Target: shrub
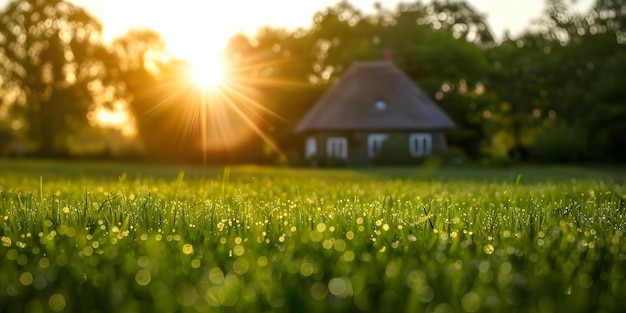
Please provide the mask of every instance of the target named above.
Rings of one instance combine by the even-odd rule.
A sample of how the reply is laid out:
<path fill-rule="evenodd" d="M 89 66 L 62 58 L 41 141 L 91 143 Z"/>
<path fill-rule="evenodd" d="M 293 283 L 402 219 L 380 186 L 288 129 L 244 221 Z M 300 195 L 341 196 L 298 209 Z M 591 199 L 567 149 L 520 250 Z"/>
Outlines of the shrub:
<path fill-rule="evenodd" d="M 532 157 L 537 161 L 545 163 L 579 162 L 584 161 L 587 154 L 588 142 L 588 135 L 585 129 L 574 127 L 552 127 L 539 134 L 531 148 Z"/>

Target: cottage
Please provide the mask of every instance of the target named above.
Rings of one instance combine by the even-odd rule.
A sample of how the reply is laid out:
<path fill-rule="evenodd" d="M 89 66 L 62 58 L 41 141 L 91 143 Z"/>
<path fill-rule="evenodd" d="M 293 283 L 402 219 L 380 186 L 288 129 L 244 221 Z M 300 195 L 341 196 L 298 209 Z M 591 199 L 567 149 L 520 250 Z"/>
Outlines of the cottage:
<path fill-rule="evenodd" d="M 339 165 L 412 164 L 433 154 L 446 155 L 447 149 L 445 131 L 454 127 L 454 123 L 431 98 L 389 59 L 353 63 L 335 85 L 331 87 L 296 126 L 295 131 L 305 136 L 305 158 L 313 163 Z"/>

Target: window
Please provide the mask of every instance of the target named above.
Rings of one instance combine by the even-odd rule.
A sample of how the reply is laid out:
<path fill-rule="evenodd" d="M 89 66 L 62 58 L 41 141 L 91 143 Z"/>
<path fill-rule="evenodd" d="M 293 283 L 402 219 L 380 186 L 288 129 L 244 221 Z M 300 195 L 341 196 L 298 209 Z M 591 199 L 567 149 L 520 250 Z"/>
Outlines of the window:
<path fill-rule="evenodd" d="M 327 155 L 329 158 L 340 159 L 347 159 L 347 139 L 342 137 L 331 137 L 327 139 Z"/>
<path fill-rule="evenodd" d="M 411 156 L 415 157 L 419 157 L 431 155 L 432 151 L 432 138 L 431 134 L 425 133 L 421 133 L 417 134 L 411 134 L 409 138 L 409 147 Z"/>
<path fill-rule="evenodd" d="M 382 147 L 384 141 L 388 139 L 388 135 L 386 134 L 370 134 L 368 137 L 368 155 L 370 158 L 374 158 L 380 155 L 380 154 Z"/>
<path fill-rule="evenodd" d="M 317 146 L 316 148 L 317 141 L 316 137 L 308 137 L 306 140 L 305 152 L 305 156 L 308 160 L 309 159 L 317 153 Z"/>

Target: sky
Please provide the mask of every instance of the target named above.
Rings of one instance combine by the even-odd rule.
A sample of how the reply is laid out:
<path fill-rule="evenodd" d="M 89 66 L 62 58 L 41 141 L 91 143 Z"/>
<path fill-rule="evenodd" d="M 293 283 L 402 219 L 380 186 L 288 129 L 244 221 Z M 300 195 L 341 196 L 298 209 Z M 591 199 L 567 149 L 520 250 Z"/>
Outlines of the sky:
<path fill-rule="evenodd" d="M 312 17 L 314 13 L 338 2 L 338 0 L 194 0 L 68 0 L 86 9 L 104 24 L 104 35 L 105 42 L 122 35 L 131 28 L 152 28 L 163 36 L 171 53 L 175 55 L 192 61 L 209 53 L 217 53 L 231 36 L 238 32 L 253 34 L 262 25 L 267 25 L 291 28 L 311 26 Z M 501 38 L 506 29 L 513 35 L 519 34 L 536 19 L 540 16 L 546 0 L 467 0 L 477 11 L 486 15 L 489 24 L 496 38 Z M 377 0 L 348 0 L 365 13 L 374 11 L 374 4 Z M 415 0 L 378 0 L 385 7 L 393 9 L 401 2 L 411 2 Z M 594 0 L 577 0 L 576 8 L 581 11 L 587 11 Z M 11 0 L 0 0 L 0 8 L 4 8 Z M 207 38 L 199 42 L 197 38 Z"/>

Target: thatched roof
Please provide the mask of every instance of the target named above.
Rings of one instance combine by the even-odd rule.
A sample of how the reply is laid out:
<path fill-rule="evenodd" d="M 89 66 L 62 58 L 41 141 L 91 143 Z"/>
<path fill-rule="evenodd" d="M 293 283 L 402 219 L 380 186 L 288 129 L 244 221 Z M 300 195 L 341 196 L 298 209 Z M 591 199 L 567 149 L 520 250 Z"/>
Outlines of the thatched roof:
<path fill-rule="evenodd" d="M 441 130 L 453 128 L 455 124 L 424 91 L 413 83 L 409 77 L 389 60 L 355 62 L 346 72 L 334 86 L 329 89 L 300 122 L 295 128 L 295 132 L 301 132 L 323 130 L 355 130 L 378 131 L 400 131 Z"/>

